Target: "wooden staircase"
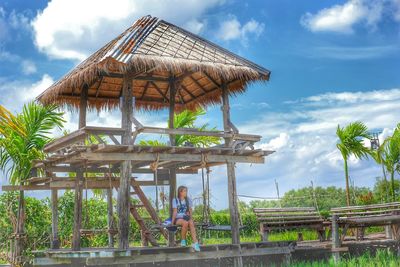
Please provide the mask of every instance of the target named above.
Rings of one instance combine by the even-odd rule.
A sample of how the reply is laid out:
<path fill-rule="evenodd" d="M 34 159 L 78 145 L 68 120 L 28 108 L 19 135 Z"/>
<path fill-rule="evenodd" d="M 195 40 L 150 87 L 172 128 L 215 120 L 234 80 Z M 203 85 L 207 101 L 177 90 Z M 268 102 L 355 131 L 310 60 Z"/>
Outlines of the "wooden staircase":
<path fill-rule="evenodd" d="M 132 183 L 130 195 L 132 196 L 136 196 L 140 203 L 133 203 L 131 200 L 130 212 L 133 217 L 138 224 L 141 231 L 142 241 L 142 246 L 148 246 L 149 242 L 153 246 L 159 246 L 155 237 L 154 237 L 152 229 L 149 229 L 146 225 L 144 220 L 140 214 L 139 210 L 146 210 L 150 217 L 152 221 L 155 225 L 161 225 L 161 220 L 158 215 L 156 211 L 142 190 L 139 184 L 132 177 Z M 168 234 L 166 230 L 161 227 L 157 227 L 157 231 L 159 231 L 168 241 Z"/>

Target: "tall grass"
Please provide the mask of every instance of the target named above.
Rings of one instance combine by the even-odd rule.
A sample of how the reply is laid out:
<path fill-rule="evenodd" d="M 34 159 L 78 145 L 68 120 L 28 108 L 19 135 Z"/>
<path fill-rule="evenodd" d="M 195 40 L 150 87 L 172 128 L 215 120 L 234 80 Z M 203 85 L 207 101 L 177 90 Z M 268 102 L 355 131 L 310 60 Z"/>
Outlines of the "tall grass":
<path fill-rule="evenodd" d="M 326 262 L 322 261 L 315 261 L 305 262 L 293 263 L 288 266 L 293 267 L 357 267 L 395 267 L 400 266 L 400 258 L 394 253 L 388 249 L 381 249 L 376 251 L 374 255 L 368 252 L 367 252 L 361 256 L 357 257 L 351 257 L 346 259 L 344 258 L 336 264 L 333 259 L 333 258 Z"/>

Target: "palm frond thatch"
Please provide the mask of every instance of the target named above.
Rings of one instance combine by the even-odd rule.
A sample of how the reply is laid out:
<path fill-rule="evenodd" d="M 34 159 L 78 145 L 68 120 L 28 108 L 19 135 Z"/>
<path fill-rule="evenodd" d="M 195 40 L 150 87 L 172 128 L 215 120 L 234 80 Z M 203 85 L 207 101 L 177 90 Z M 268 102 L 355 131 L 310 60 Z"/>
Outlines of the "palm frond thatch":
<path fill-rule="evenodd" d="M 118 107 L 120 94 L 124 75 L 128 74 L 134 76 L 133 91 L 137 108 L 150 109 L 160 109 L 169 106 L 169 92 L 170 77 L 174 77 L 179 80 L 175 101 L 177 110 L 189 109 L 194 110 L 199 107 L 219 103 L 221 98 L 220 84 L 225 81 L 228 85 L 228 89 L 231 94 L 242 93 L 250 82 L 269 80 L 270 71 L 202 38 L 181 28 L 155 17 L 147 16 L 137 21 L 123 33 L 100 49 L 80 64 L 39 96 L 38 100 L 45 104 L 53 103 L 70 106 L 77 108 L 79 104 L 79 98 L 84 84 L 89 85 L 89 96 L 88 107 L 94 109 L 110 109 Z"/>

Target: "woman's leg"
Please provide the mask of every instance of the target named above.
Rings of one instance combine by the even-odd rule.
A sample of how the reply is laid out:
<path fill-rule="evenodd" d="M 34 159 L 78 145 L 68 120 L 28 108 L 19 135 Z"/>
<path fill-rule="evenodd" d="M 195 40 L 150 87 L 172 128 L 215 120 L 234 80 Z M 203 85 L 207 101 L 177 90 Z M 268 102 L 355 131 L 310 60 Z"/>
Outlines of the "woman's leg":
<path fill-rule="evenodd" d="M 195 227 L 194 222 L 191 218 L 188 222 L 189 227 L 191 234 L 191 235 L 193 242 L 194 243 L 198 242 L 196 235 L 196 231 Z"/>
<path fill-rule="evenodd" d="M 181 238 L 182 240 L 186 240 L 186 236 L 188 228 L 189 223 L 186 220 L 182 219 L 177 219 L 175 224 L 181 226 Z"/>

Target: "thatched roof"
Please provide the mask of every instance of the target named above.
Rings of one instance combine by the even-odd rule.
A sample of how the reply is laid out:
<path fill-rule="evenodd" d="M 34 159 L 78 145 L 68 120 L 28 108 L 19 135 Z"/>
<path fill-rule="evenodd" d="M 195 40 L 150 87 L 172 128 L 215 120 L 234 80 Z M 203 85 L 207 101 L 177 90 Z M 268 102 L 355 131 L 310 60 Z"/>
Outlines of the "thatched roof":
<path fill-rule="evenodd" d="M 136 106 L 140 108 L 151 109 L 158 109 L 169 106 L 168 91 L 171 74 L 177 79 L 176 109 L 191 108 L 221 102 L 221 90 L 218 89 L 223 81 L 227 82 L 230 93 L 243 92 L 249 82 L 269 79 L 270 71 L 260 66 L 230 52 L 198 36 L 165 21 L 150 16 L 146 16 L 138 20 L 127 30 L 86 59 L 66 75 L 41 94 L 37 99 L 44 104 L 54 103 L 78 108 L 81 90 L 84 84 L 89 85 L 89 108 L 101 109 L 114 108 L 118 106 L 122 87 L 122 76 L 127 73 L 134 75 L 133 88 Z"/>

